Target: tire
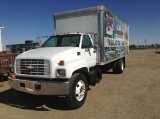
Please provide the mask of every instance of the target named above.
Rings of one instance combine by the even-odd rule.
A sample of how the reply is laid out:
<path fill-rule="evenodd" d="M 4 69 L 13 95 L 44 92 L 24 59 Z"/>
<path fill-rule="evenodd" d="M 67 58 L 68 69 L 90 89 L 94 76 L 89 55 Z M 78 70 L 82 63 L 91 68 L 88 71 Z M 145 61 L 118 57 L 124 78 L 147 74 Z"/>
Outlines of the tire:
<path fill-rule="evenodd" d="M 119 59 L 117 63 L 117 72 L 118 74 L 122 74 L 124 70 L 124 63 L 122 59 Z"/>
<path fill-rule="evenodd" d="M 69 90 L 69 94 L 65 97 L 68 107 L 72 109 L 76 109 L 82 106 L 84 103 L 86 99 L 87 95 L 88 86 L 86 78 L 83 74 L 77 73 L 75 73 L 71 78 L 70 86 Z"/>
<path fill-rule="evenodd" d="M 114 74 L 117 74 L 118 73 L 117 66 L 117 61 L 115 61 L 112 65 L 112 70 Z"/>
<path fill-rule="evenodd" d="M 123 59 L 118 59 L 120 60 L 116 61 L 112 64 L 112 69 L 114 74 L 122 74 L 124 70 L 124 64 Z"/>

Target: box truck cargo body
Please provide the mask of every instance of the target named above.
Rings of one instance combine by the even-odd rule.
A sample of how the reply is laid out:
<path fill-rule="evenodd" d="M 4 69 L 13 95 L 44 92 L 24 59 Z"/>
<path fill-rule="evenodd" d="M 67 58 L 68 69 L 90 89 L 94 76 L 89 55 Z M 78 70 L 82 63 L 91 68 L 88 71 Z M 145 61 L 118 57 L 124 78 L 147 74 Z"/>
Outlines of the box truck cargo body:
<path fill-rule="evenodd" d="M 97 7 L 82 9 L 83 10 L 78 10 L 60 13 L 55 14 L 54 17 L 55 34 L 66 33 L 73 33 L 77 32 L 82 33 L 88 33 L 92 34 L 93 42 L 100 47 L 100 51 L 98 52 L 99 54 L 97 58 L 97 63 L 100 64 L 105 64 L 117 59 L 124 57 L 128 54 L 129 48 L 129 25 L 124 21 L 112 12 L 105 7 L 103 6 L 97 6 Z"/>
<path fill-rule="evenodd" d="M 36 49 L 25 52 L 17 56 L 15 60 L 14 67 L 11 67 L 11 74 L 9 78 L 9 82 L 10 86 L 18 92 L 22 94 L 23 92 L 32 94 L 37 95 L 53 95 L 62 96 L 66 99 L 66 103 L 70 108 L 75 109 L 81 107 L 84 103 L 87 96 L 87 92 L 89 88 L 89 85 L 95 86 L 96 83 L 99 83 L 102 78 L 102 71 L 106 70 L 111 67 L 114 73 L 123 73 L 125 66 L 125 58 L 128 53 L 129 37 L 129 28 L 128 24 L 112 12 L 103 6 L 97 6 L 95 7 L 87 8 L 78 10 L 70 11 L 59 13 L 53 14 L 54 20 L 54 35 L 53 35 L 45 41 L 41 48 Z"/>

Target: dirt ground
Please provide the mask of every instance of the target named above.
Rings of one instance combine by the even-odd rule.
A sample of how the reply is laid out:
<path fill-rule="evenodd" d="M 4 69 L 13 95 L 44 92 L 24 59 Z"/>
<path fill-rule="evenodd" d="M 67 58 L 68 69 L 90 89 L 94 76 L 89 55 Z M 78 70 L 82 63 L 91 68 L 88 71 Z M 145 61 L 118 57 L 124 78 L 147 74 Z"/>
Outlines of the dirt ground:
<path fill-rule="evenodd" d="M 66 107 L 64 102 L 64 98 L 58 98 L 51 96 L 27 96 L 26 98 L 22 99 L 17 95 L 15 91 L 11 90 L 6 80 L 4 83 L 4 87 L 0 87 L 0 119 L 160 119 L 160 58 L 160 52 L 156 54 L 156 50 L 135 50 L 132 52 L 131 50 L 126 59 L 126 65 L 127 65 L 123 74 L 112 74 L 111 70 L 103 74 L 103 79 L 100 83 L 93 87 L 88 91 L 88 95 L 85 104 L 80 108 L 76 110 L 70 110 Z"/>

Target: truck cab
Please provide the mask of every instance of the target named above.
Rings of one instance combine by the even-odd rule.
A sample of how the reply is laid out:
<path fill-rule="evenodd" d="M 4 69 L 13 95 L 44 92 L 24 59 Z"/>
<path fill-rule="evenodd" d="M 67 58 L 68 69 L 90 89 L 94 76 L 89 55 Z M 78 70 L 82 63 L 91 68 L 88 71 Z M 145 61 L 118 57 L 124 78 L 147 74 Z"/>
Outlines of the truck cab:
<path fill-rule="evenodd" d="M 67 101 L 71 108 L 75 108 L 80 107 L 84 103 L 88 88 L 89 84 L 94 85 L 97 80 L 97 70 L 90 70 L 96 66 L 96 49 L 94 48 L 94 44 L 90 34 L 76 33 L 68 33 L 66 34 L 60 34 L 54 35 L 49 38 L 44 43 L 41 48 L 31 50 L 23 53 L 17 56 L 15 60 L 14 70 L 14 74 L 9 77 L 9 83 L 12 88 L 18 91 L 38 95 L 57 95 L 66 96 Z M 74 105 L 70 102 L 74 102 L 75 101 Z M 74 86 L 74 91 L 73 89 Z"/>

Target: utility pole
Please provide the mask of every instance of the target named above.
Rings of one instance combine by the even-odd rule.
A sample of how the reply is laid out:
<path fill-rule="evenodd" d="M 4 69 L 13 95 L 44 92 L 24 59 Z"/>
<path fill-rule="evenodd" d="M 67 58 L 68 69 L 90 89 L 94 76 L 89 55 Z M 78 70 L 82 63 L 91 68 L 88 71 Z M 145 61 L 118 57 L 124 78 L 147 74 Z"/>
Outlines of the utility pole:
<path fill-rule="evenodd" d="M 146 46 L 147 38 L 146 40 L 145 38 L 145 48 Z"/>
<path fill-rule="evenodd" d="M 6 27 L 0 26 L 0 52 L 2 52 L 2 46 L 1 33 L 1 29 L 2 29 Z"/>

